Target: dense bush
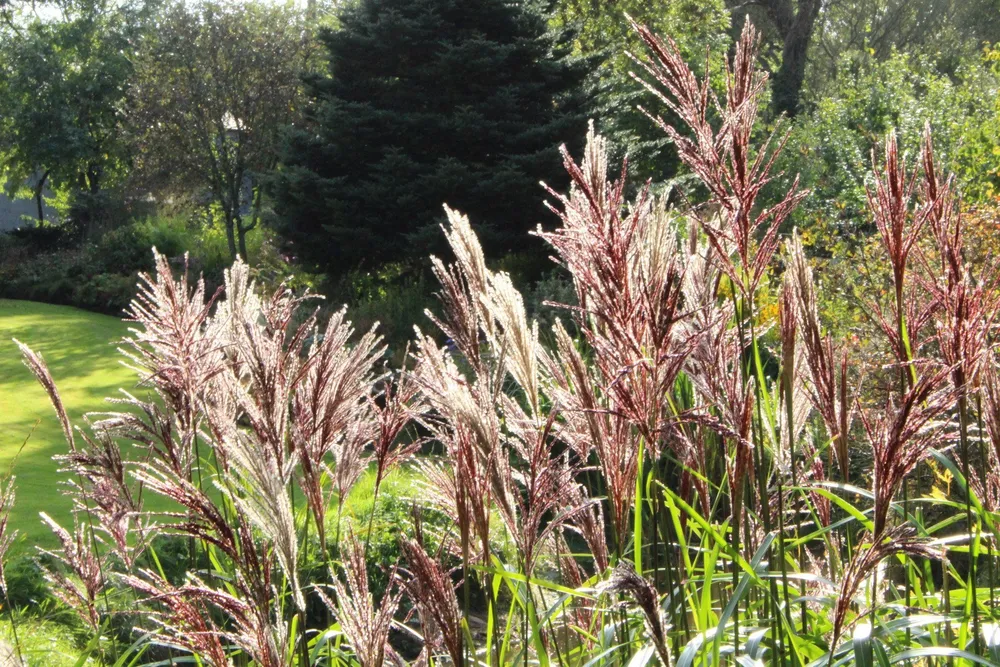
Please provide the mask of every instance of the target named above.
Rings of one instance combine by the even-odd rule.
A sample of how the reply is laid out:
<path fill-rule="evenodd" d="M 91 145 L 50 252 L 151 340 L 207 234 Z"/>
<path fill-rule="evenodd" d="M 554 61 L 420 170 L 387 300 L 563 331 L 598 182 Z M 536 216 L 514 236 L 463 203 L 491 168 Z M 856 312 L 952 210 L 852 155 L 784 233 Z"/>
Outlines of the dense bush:
<path fill-rule="evenodd" d="M 0 297 L 68 305 L 119 316 L 136 295 L 139 273 L 154 269 L 150 248 L 155 247 L 180 267 L 187 253 L 190 271 L 203 273 L 211 285 L 218 285 L 230 260 L 225 234 L 221 227 L 188 215 L 152 216 L 129 222 L 103 234 L 96 241 L 88 242 L 73 237 L 70 227 L 27 228 L 0 235 Z M 276 251 L 273 237 L 265 227 L 248 237 L 248 250 L 266 279 L 278 282 L 289 275 L 288 266 Z"/>
<path fill-rule="evenodd" d="M 815 103 L 815 109 L 796 118 L 780 166 L 785 172 L 784 186 L 797 175 L 811 193 L 788 222 L 801 229 L 804 243 L 821 257 L 843 252 L 870 237 L 876 229 L 867 208 L 866 186 L 870 185 L 873 146 L 887 133 L 896 132 L 902 154 L 913 159 L 919 152 L 925 124 L 933 128 L 938 156 L 943 167 L 957 174 L 966 197 L 974 201 L 990 198 L 988 184 L 1000 165 L 996 129 L 1000 120 L 1000 109 L 997 105 L 1000 81 L 987 55 L 961 63 L 951 74 L 941 73 L 932 59 L 896 51 L 883 62 L 859 53 L 847 53 L 839 64 L 836 87 Z"/>

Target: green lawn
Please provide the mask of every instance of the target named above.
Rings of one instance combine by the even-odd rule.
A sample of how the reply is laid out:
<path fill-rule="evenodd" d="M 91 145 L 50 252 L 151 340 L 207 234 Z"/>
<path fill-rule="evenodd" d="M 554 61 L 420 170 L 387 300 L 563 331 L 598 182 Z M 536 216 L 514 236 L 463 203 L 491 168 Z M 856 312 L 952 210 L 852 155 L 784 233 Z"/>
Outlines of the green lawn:
<path fill-rule="evenodd" d="M 43 355 L 57 383 L 71 419 L 77 420 L 83 413 L 104 410 L 103 398 L 117 393 L 117 388 L 135 386 L 135 373 L 120 365 L 115 343 L 127 333 L 127 324 L 116 318 L 71 308 L 23 301 L 0 300 L 0 469 L 5 473 L 26 438 L 28 442 L 16 463 L 17 496 L 11 524 L 20 531 L 19 549 L 38 544 L 49 546 L 55 543 L 48 529 L 39 522 L 38 513 L 43 510 L 62 523 L 70 521 L 70 501 L 59 493 L 61 477 L 51 456 L 67 451 L 61 429 L 44 391 L 20 360 L 19 352 L 11 339 L 15 337 Z"/>

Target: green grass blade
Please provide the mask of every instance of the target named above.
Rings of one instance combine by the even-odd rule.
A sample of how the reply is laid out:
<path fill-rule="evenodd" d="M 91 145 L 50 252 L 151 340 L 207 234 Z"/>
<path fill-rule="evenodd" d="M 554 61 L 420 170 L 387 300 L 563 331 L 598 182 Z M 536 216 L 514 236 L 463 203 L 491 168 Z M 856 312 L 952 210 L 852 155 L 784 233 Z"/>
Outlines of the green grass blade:
<path fill-rule="evenodd" d="M 855 658 L 855 663 L 857 667 L 874 667 L 874 660 L 872 642 L 872 627 L 870 623 L 861 623 L 855 628 L 852 639 L 852 645 Z"/>

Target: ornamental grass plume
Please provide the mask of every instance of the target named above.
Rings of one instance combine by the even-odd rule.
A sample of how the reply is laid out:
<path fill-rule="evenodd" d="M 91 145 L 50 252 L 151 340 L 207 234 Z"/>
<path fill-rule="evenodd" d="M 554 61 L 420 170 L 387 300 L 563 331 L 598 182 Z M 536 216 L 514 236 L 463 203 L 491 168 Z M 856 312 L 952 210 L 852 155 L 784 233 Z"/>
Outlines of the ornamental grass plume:
<path fill-rule="evenodd" d="M 485 552 L 489 541 L 481 534 L 488 529 L 489 504 L 493 504 L 518 547 L 519 559 L 526 575 L 533 571 L 539 545 L 573 513 L 573 509 L 554 516 L 553 511 L 565 506 L 561 494 L 573 483 L 574 465 L 552 448 L 557 407 L 543 415 L 537 324 L 528 322 L 522 298 L 506 274 L 486 270 L 480 245 L 466 217 L 446 208 L 449 224 L 443 229 L 458 261 L 448 269 L 438 259 L 434 268 L 443 286 L 444 320 L 434 318 L 445 333 L 461 331 L 466 341 L 455 346 L 475 356 L 465 360 L 474 374 L 466 379 L 451 358 L 428 337 L 418 334 L 414 375 L 428 397 L 428 404 L 439 413 L 437 431 L 456 464 L 455 511 L 462 540 L 463 559 L 467 559 L 473 519 Z M 468 488 L 464 478 L 486 481 L 489 475 L 489 488 Z M 508 377 L 517 388 L 518 400 L 501 390 Z M 488 353 L 478 349 L 481 340 Z"/>
<path fill-rule="evenodd" d="M 428 336 L 417 340 L 413 375 L 433 412 L 425 420 L 431 437 L 443 444 L 447 456 L 441 464 L 424 463 L 419 466 L 428 482 L 428 500 L 456 522 L 464 558 L 471 552 L 473 539 L 477 539 L 479 556 L 484 567 L 490 562 L 491 514 L 495 508 L 509 518 L 514 510 L 513 492 L 509 478 L 503 474 L 500 458 L 505 455 L 500 442 L 500 421 L 495 408 L 501 386 L 494 375 L 476 376 L 473 382 L 466 381 L 451 357 Z M 484 361 L 480 366 L 482 372 L 489 373 Z"/>
<path fill-rule="evenodd" d="M 88 430 L 79 430 L 75 435 L 55 382 L 42 357 L 20 342 L 15 340 L 21 352 L 23 361 L 45 388 L 62 427 L 68 448 L 67 454 L 58 454 L 53 458 L 61 464 L 60 472 L 73 475 L 67 484 L 73 499 L 73 509 L 76 514 L 86 516 L 89 529 L 103 532 L 111 539 L 111 547 L 129 569 L 145 546 L 144 529 L 138 521 L 141 514 L 141 497 L 132 489 L 120 446 L 115 440 L 117 421 L 110 414 L 107 420 L 92 421 L 90 415 L 84 418 Z"/>
<path fill-rule="evenodd" d="M 462 626 L 462 616 L 454 586 L 449 572 L 442 567 L 439 560 L 429 556 L 418 541 L 402 537 L 400 544 L 407 564 L 399 579 L 400 585 L 416 606 L 425 625 L 431 625 L 439 636 L 440 642 L 445 648 L 454 666 L 465 664 L 464 632 Z"/>
<path fill-rule="evenodd" d="M 666 633 L 666 625 L 662 612 L 658 593 L 651 583 L 636 573 L 634 566 L 626 561 L 621 561 L 614 569 L 610 578 L 600 587 L 603 592 L 627 593 L 639 608 L 643 616 L 645 628 L 663 665 L 672 664 Z"/>
<path fill-rule="evenodd" d="M 373 436 L 371 425 L 373 418 L 371 391 L 376 381 L 375 364 L 385 349 L 374 330 L 365 333 L 353 347 L 347 345 L 355 330 L 346 318 L 346 311 L 342 309 L 331 316 L 322 334 L 318 327 L 313 330 L 307 369 L 301 374 L 291 398 L 291 428 L 289 436 L 298 467 L 298 482 L 304 493 L 318 532 L 322 551 L 326 551 L 326 515 L 328 500 L 323 478 L 334 478 L 342 500 L 362 473 L 363 449 Z M 331 453 L 338 462 L 334 471 L 329 464 Z M 383 434 L 375 442 L 380 442 L 390 434 Z"/>
<path fill-rule="evenodd" d="M 343 565 L 345 583 L 336 578 L 331 585 L 336 595 L 335 603 L 323 596 L 339 622 L 344 633 L 362 667 L 382 667 L 387 657 L 394 657 L 394 652 L 388 642 L 389 636 L 402 594 L 396 583 L 396 568 L 394 567 L 389 577 L 390 589 L 385 592 L 380 602 L 375 604 L 369 586 L 364 546 L 350 533 L 343 551 L 345 559 Z"/>
<path fill-rule="evenodd" d="M 898 403 L 890 397 L 884 404 L 875 409 L 861 409 L 860 414 L 873 454 L 874 534 L 878 537 L 885 529 L 890 507 L 904 480 L 917 464 L 925 458 L 931 449 L 941 446 L 947 439 L 946 423 L 939 420 L 954 402 L 955 392 L 947 383 L 949 368 L 925 375 L 907 391 Z"/>
<path fill-rule="evenodd" d="M 779 382 L 778 403 L 785 407 L 779 411 L 778 422 L 782 440 L 781 456 L 788 456 L 791 470 L 795 452 L 795 446 L 801 439 L 814 406 L 807 383 L 808 351 L 803 343 L 797 310 L 794 278 L 786 268 L 779 297 L 778 312 L 781 357 Z M 846 391 L 841 391 L 841 405 L 848 402 Z M 849 431 L 849 427 L 841 426 L 845 433 Z"/>
<path fill-rule="evenodd" d="M 141 556 L 146 546 L 147 527 L 143 525 L 141 492 L 135 490 L 114 430 L 99 422 L 92 423 L 85 417 L 90 432 L 79 430 L 79 446 L 68 454 L 52 457 L 64 465 L 60 472 L 73 474 L 75 481 L 71 478 L 69 485 L 74 491 L 74 511 L 79 515 L 88 515 L 92 529 L 108 535 L 110 547 L 128 569 L 132 568 L 137 558 Z"/>
<path fill-rule="evenodd" d="M 850 481 L 848 440 L 853 416 L 853 401 L 848 385 L 848 374 L 849 362 L 846 350 L 836 351 L 831 335 L 823 335 L 819 319 L 816 293 L 812 270 L 805 256 L 800 237 L 795 233 L 786 243 L 788 263 L 785 275 L 785 293 L 792 296 L 795 305 L 786 320 L 793 318 L 803 344 L 809 379 L 809 396 L 813 405 L 822 418 L 844 481 Z"/>
<path fill-rule="evenodd" d="M 981 406 L 979 411 L 983 422 L 988 445 L 981 467 L 973 467 L 970 482 L 975 485 L 975 492 L 989 511 L 1000 509 L 1000 374 L 995 356 L 991 356 L 984 364 L 982 375 Z"/>
<path fill-rule="evenodd" d="M 375 485 L 376 491 L 389 473 L 406 461 L 421 448 L 422 441 L 418 438 L 404 444 L 400 439 L 408 425 L 420 421 L 426 409 L 415 378 L 410 373 L 400 372 L 395 379 L 388 378 L 384 381 L 381 396 L 374 399 L 375 427 L 372 457 L 375 463 Z"/>
<path fill-rule="evenodd" d="M 872 150 L 872 167 L 875 177 L 875 188 L 867 188 L 868 206 L 887 252 L 892 272 L 897 305 L 902 305 L 909 257 L 920 237 L 920 233 L 927 220 L 926 214 L 911 216 L 910 205 L 916 184 L 916 174 L 907 177 L 905 161 L 900 158 L 896 133 L 892 130 L 885 139 L 884 162 L 880 167 Z"/>
<path fill-rule="evenodd" d="M 201 405 L 212 381 L 222 369 L 222 343 L 211 334 L 206 326 L 211 310 L 222 288 L 207 300 L 204 281 L 199 279 L 193 287 L 188 282 L 187 257 L 180 277 L 175 279 L 167 258 L 153 248 L 155 271 L 153 275 L 141 273 L 138 293 L 126 310 L 127 320 L 135 324 L 119 349 L 139 375 L 139 387 L 152 387 L 162 402 L 163 408 L 140 405 L 138 400 L 126 393 L 126 402 L 138 414 L 122 417 L 152 450 L 178 473 L 190 477 L 198 455 L 196 442 L 203 417 Z M 144 426 L 137 416 L 150 411 L 167 410 L 170 420 L 156 419 Z M 165 432 L 150 434 L 155 437 L 141 437 L 144 431 L 151 430 L 157 421 L 166 430 L 177 429 L 178 436 Z"/>
<path fill-rule="evenodd" d="M 158 575 L 148 570 L 141 570 L 138 575 L 126 575 L 122 580 L 139 594 L 145 596 L 142 603 L 151 607 L 150 618 L 164 633 L 166 645 L 197 655 L 203 662 L 211 667 L 228 667 L 231 663 L 222 641 L 223 632 L 214 623 L 207 601 L 187 587 L 175 587 Z"/>
<path fill-rule="evenodd" d="M 623 550 L 639 467 L 640 441 L 653 458 L 659 456 L 665 435 L 675 418 L 665 400 L 683 367 L 692 343 L 681 328 L 684 278 L 674 218 L 645 186 L 632 204 L 626 203 L 627 161 L 616 181 L 608 180 L 607 141 L 590 127 L 583 159 L 578 165 L 563 147 L 564 164 L 573 181 L 568 197 L 548 189 L 558 205 L 548 204 L 563 224 L 552 232 L 537 232 L 556 251 L 555 259 L 573 275 L 578 306 L 569 308 L 590 352 L 594 371 L 588 371 L 561 323 L 556 325 L 557 354 L 544 362 L 556 407 L 566 415 L 555 429 L 585 462 L 591 447 L 596 454 L 608 497 L 609 518 L 617 554 Z"/>
<path fill-rule="evenodd" d="M 920 190 L 921 200 L 916 216 L 926 219 L 940 255 L 940 269 L 936 280 L 926 279 L 924 283 L 932 295 L 934 306 L 934 322 L 938 352 L 944 365 L 951 369 L 950 379 L 955 395 L 959 432 L 959 446 L 958 457 L 963 476 L 971 487 L 988 464 L 982 446 L 978 447 L 979 460 L 973 464 L 970 431 L 973 419 L 970 401 L 981 406 L 980 383 L 983 366 L 992 361 L 992 340 L 1000 306 L 1000 272 L 995 261 L 978 268 L 979 275 L 974 275 L 972 267 L 966 263 L 963 253 L 963 219 L 951 177 L 941 181 L 936 170 L 930 127 L 926 125 L 922 149 L 923 177 Z M 969 542 L 973 544 L 975 520 L 971 494 L 966 492 L 966 519 Z M 977 578 L 978 557 L 970 557 L 968 577 L 969 586 L 974 586 Z M 979 608 L 973 605 L 974 646 L 979 649 Z"/>
<path fill-rule="evenodd" d="M 709 329 L 701 332 L 697 344 L 688 358 L 686 367 L 690 380 L 701 400 L 702 407 L 687 418 L 719 434 L 728 449 L 725 458 L 731 514 L 735 523 L 743 521 L 744 497 L 744 484 L 751 472 L 754 444 L 752 440 L 752 427 L 755 399 L 752 385 L 744 381 L 741 365 L 742 356 L 736 331 L 730 327 L 727 320 L 719 318 L 713 321 Z"/>
<path fill-rule="evenodd" d="M 616 181 L 608 180 L 607 141 L 590 127 L 583 159 L 578 165 L 563 146 L 563 162 L 572 180 L 568 197 L 548 190 L 557 202 L 548 206 L 560 217 L 562 226 L 550 232 L 537 232 L 556 251 L 555 259 L 573 275 L 578 307 L 569 308 L 592 353 L 602 392 L 607 395 L 607 409 L 626 418 L 641 435 L 647 447 L 658 455 L 661 437 L 668 421 L 662 397 L 671 390 L 690 346 L 680 327 L 684 274 L 678 246 L 676 219 L 661 199 L 654 198 L 647 183 L 631 204 L 624 197 L 629 174 L 626 160 Z"/>
<path fill-rule="evenodd" d="M 0 591 L 6 601 L 8 594 L 5 569 L 7 553 L 17 537 L 18 531 L 10 527 L 10 513 L 14 506 L 16 498 L 16 477 L 12 474 L 8 474 L 4 480 L 0 481 Z"/>
<path fill-rule="evenodd" d="M 224 443 L 229 452 L 229 463 L 224 490 L 234 504 L 269 543 L 288 581 L 296 607 L 302 611 L 305 607 L 305 600 L 301 590 L 298 574 L 299 544 L 292 501 L 289 494 L 294 464 L 291 460 L 281 464 L 273 457 L 270 449 L 260 445 L 253 435 L 245 434 Z"/>
<path fill-rule="evenodd" d="M 771 169 L 787 138 L 776 129 L 755 152 L 751 147 L 751 140 L 758 114 L 759 101 L 768 77 L 756 67 L 761 36 L 748 19 L 737 44 L 732 64 L 726 63 L 726 95 L 724 104 L 720 104 L 713 93 L 707 74 L 701 82 L 686 64 L 675 42 L 657 37 L 649 28 L 631 23 L 652 56 L 648 61 L 633 57 L 655 84 L 633 74 L 634 78 L 669 108 L 690 131 L 690 135 L 639 107 L 660 127 L 675 146 L 681 159 L 709 190 L 712 204 L 719 210 L 718 225 L 709 220 L 702 221 L 702 227 L 717 254 L 721 267 L 744 297 L 750 301 L 768 270 L 779 245 L 778 231 L 782 223 L 807 193 L 798 189 L 797 178 L 782 199 L 771 207 L 757 207 L 755 201 L 772 178 Z M 722 116 L 718 132 L 711 126 L 709 115 L 714 110 Z M 729 248 L 734 250 L 736 261 L 732 259 Z"/>
<path fill-rule="evenodd" d="M 886 558 L 898 554 L 931 559 L 939 559 L 943 557 L 942 551 L 929 545 L 926 540 L 915 537 L 911 526 L 902 525 L 876 531 L 874 535 L 868 534 L 860 537 L 859 546 L 842 576 L 833 612 L 833 633 L 830 649 L 831 660 L 844 629 L 845 621 L 858 593 L 864 584 Z M 873 599 L 877 596 L 877 592 L 873 592 Z"/>
<path fill-rule="evenodd" d="M 36 353 L 26 345 L 16 339 L 12 339 L 21 352 L 23 362 L 36 378 L 47 394 L 58 418 L 66 441 L 70 451 L 75 450 L 74 430 L 67 413 L 57 386 L 41 354 Z"/>
<path fill-rule="evenodd" d="M 905 161 L 901 159 L 895 134 L 891 132 L 886 138 L 884 162 L 880 166 L 872 150 L 872 168 L 875 186 L 867 188 L 868 209 L 874 220 L 891 269 L 893 290 L 891 315 L 887 315 L 881 304 L 876 300 L 869 300 L 869 306 L 877 323 L 886 337 L 900 370 L 901 384 L 912 384 L 916 371 L 914 364 L 924 348 L 931 342 L 925 331 L 937 306 L 934 300 L 925 296 L 926 290 L 918 289 L 906 279 L 910 271 L 910 256 L 917 246 L 928 220 L 928 208 L 911 209 L 917 176 L 917 171 L 907 177 Z"/>
<path fill-rule="evenodd" d="M 776 176 L 771 172 L 788 136 L 777 127 L 758 148 L 752 141 L 761 96 L 768 78 L 756 65 L 761 36 L 747 19 L 731 61 L 725 64 L 726 94 L 721 103 L 713 91 L 707 74 L 700 81 L 690 69 L 673 40 L 656 37 L 648 28 L 632 23 L 651 56 L 646 62 L 635 57 L 646 76 L 632 75 L 681 120 L 677 127 L 643 110 L 665 133 L 676 148 L 679 158 L 708 190 L 707 215 L 691 210 L 712 250 L 712 263 L 728 279 L 726 285 L 717 282 L 705 296 L 717 301 L 729 292 L 733 299 L 731 317 L 715 319 L 713 308 L 690 355 L 687 373 L 706 407 L 694 417 L 723 438 L 730 452 L 725 456 L 733 527 L 732 542 L 738 548 L 740 530 L 753 528 L 744 525 L 744 505 L 761 518 L 761 529 L 771 530 L 769 506 L 765 499 L 772 471 L 763 451 L 761 395 L 765 390 L 753 365 L 743 358 L 745 353 L 756 359 L 760 347 L 759 292 L 780 244 L 779 228 L 807 193 L 799 189 L 797 177 L 773 206 L 759 206 L 757 198 Z M 757 481 L 756 493 L 745 493 L 748 481 Z M 717 130 L 709 120 L 710 114 L 720 116 Z"/>
<path fill-rule="evenodd" d="M 145 570 L 138 576 L 127 576 L 122 579 L 135 590 L 146 597 L 144 601 L 155 610 L 153 619 L 165 634 L 170 645 L 191 651 L 210 664 L 226 665 L 233 664 L 227 655 L 230 644 L 243 650 L 258 665 L 265 667 L 282 667 L 289 664 L 289 628 L 271 606 L 262 604 L 249 593 L 251 587 L 260 588 L 258 584 L 249 584 L 239 576 L 234 580 L 232 587 L 223 589 L 212 587 L 197 577 L 189 575 L 188 582 L 176 587 L 155 573 Z M 263 588 L 271 585 L 268 568 L 272 563 L 263 561 L 261 571 Z M 229 623 L 217 624 L 215 620 L 217 614 L 222 614 Z"/>
<path fill-rule="evenodd" d="M 391 441 L 405 428 L 411 414 L 393 394 L 383 407 L 376 404 L 374 367 L 384 348 L 372 331 L 350 346 L 352 329 L 341 313 L 332 318 L 321 340 L 312 313 L 299 325 L 294 324 L 305 300 L 283 286 L 262 298 L 246 265 L 239 260 L 226 273 L 223 289 L 208 300 L 201 282 L 192 290 L 185 275 L 175 279 L 165 258 L 155 254 L 156 275 L 143 277 L 143 286 L 130 311 L 136 326 L 122 348 L 154 395 L 146 401 L 127 393 L 113 403 L 120 411 L 103 414 L 75 436 L 53 381 L 40 357 L 23 347 L 26 362 L 49 392 L 71 449 L 63 459 L 65 471 L 74 472 L 77 510 L 108 533 L 127 570 L 132 570 L 140 546 L 163 534 L 188 537 L 191 557 L 196 557 L 196 544 L 213 557 L 213 570 L 177 586 L 146 570 L 122 579 L 152 604 L 165 637 L 212 662 L 227 663 L 223 644 L 238 648 L 260 665 L 287 665 L 290 653 L 304 647 L 305 634 L 290 638 L 289 607 L 305 622 L 305 602 L 300 580 L 300 539 L 292 506 L 296 479 L 314 508 L 323 503 L 322 479 L 330 464 L 343 498 L 363 470 L 365 448 L 378 442 L 387 466 L 402 459 Z M 91 529 L 68 532 L 49 521 L 64 547 L 56 556 L 66 565 L 48 572 L 63 597 L 96 632 L 100 618 L 95 601 L 103 586 L 107 555 L 89 551 L 98 545 Z M 154 513 L 143 510 L 138 499 L 143 491 L 167 498 L 178 508 Z M 131 442 L 139 456 L 126 456 L 121 443 Z M 155 522 L 148 534 L 138 521 Z M 204 488 L 210 475 L 217 490 Z"/>
<path fill-rule="evenodd" d="M 61 566 L 48 566 L 44 567 L 45 577 L 52 586 L 55 596 L 73 610 L 95 635 L 99 631 L 101 620 L 97 602 L 107 583 L 104 575 L 105 561 L 94 549 L 93 538 L 79 521 L 75 518 L 73 533 L 68 531 L 43 512 L 39 515 L 59 540 L 61 547 L 57 552 L 38 548 L 39 552 L 58 562 Z"/>
<path fill-rule="evenodd" d="M 142 576 L 125 576 L 123 581 L 151 601 L 164 603 L 156 621 L 178 645 L 183 646 L 192 627 L 197 627 L 239 647 L 259 664 L 274 667 L 287 664 L 289 647 L 287 623 L 282 614 L 282 602 L 272 574 L 277 564 L 273 550 L 256 538 L 249 519 L 239 506 L 235 507 L 235 515 L 220 507 L 194 484 L 174 474 L 168 466 L 156 462 L 138 466 L 135 477 L 149 490 L 174 501 L 187 511 L 160 513 L 165 533 L 190 537 L 216 548 L 231 571 L 213 573 L 213 577 L 224 575 L 219 586 L 213 586 L 211 581 L 189 575 L 189 582 L 177 588 L 150 571 L 139 572 Z M 221 624 L 215 620 L 219 613 L 227 621 Z M 198 614 L 201 619 L 193 620 L 192 614 Z"/>
<path fill-rule="evenodd" d="M 42 357 L 20 342 L 15 340 L 22 354 L 23 360 L 45 389 L 62 426 L 68 447 L 67 453 L 53 456 L 61 465 L 60 472 L 73 475 L 67 483 L 68 491 L 72 498 L 74 515 L 85 517 L 89 540 L 77 535 L 81 540 L 75 556 L 66 551 L 65 538 L 70 535 L 49 518 L 44 519 L 63 544 L 63 558 L 71 570 L 85 566 L 83 550 L 92 551 L 90 557 L 101 560 L 96 551 L 95 530 L 105 534 L 110 538 L 111 549 L 129 569 L 146 546 L 146 529 L 140 522 L 142 506 L 140 495 L 133 490 L 119 444 L 115 440 L 114 420 L 93 422 L 89 416 L 84 417 L 88 430 L 78 430 L 79 439 L 75 436 L 56 384 Z M 63 589 L 68 584 L 56 573 L 49 574 Z M 71 589 L 66 595 L 77 602 L 83 598 Z M 83 531 L 78 525 L 73 533 Z"/>

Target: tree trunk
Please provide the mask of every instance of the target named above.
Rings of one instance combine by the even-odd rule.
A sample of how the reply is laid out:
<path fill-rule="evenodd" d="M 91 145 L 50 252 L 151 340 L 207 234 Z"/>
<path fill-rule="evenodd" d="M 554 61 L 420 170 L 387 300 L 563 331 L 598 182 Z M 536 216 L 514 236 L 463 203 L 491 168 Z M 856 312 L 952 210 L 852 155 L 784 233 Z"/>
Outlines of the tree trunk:
<path fill-rule="evenodd" d="M 764 0 L 763 4 L 783 41 L 781 66 L 773 76 L 772 91 L 772 105 L 776 115 L 784 114 L 793 118 L 798 112 L 807 61 L 808 49 L 822 2 L 821 0 L 797 0 L 797 8 L 793 11 L 792 0 Z"/>
<path fill-rule="evenodd" d="M 43 200 L 43 192 L 45 183 L 49 174 L 47 169 L 42 175 L 36 185 L 34 194 L 37 208 L 38 222 L 39 227 L 43 226 L 45 221 L 44 217 Z"/>
<path fill-rule="evenodd" d="M 236 236 L 237 218 L 227 207 L 224 211 L 228 246 L 232 261 L 235 261 L 238 256 L 238 252 L 236 241 Z"/>
<path fill-rule="evenodd" d="M 240 255 L 245 262 L 248 262 L 248 258 L 246 242 L 246 236 L 248 229 L 244 228 L 241 220 L 239 216 L 237 216 L 237 221 L 236 228 L 238 233 L 239 251 Z"/>

